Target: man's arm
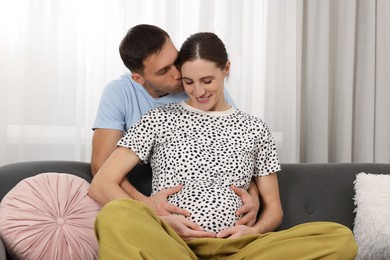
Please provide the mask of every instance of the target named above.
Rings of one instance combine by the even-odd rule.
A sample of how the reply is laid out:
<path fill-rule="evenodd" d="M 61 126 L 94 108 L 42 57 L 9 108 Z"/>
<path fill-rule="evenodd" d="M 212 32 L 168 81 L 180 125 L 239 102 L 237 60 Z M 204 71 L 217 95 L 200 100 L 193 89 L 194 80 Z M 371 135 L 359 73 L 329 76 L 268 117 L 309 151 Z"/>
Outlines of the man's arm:
<path fill-rule="evenodd" d="M 256 230 L 256 233 L 263 234 L 272 231 L 278 227 L 281 223 L 283 218 L 283 212 L 280 197 L 277 176 L 276 172 L 266 176 L 260 177 L 256 177 L 255 179 L 260 195 L 262 206 L 262 211 L 253 229 Z"/>
<path fill-rule="evenodd" d="M 94 177 L 113 152 L 116 150 L 118 142 L 122 136 L 122 131 L 113 129 L 95 129 L 94 132 L 92 142 L 92 147 L 91 170 L 92 176 Z M 125 176 L 120 184 L 122 188 L 131 198 L 136 199 L 140 201 L 141 193 L 136 190 L 129 182 Z"/>
<path fill-rule="evenodd" d="M 239 216 L 243 216 L 234 225 L 246 225 L 252 227 L 256 222 L 258 213 L 260 206 L 260 202 L 259 193 L 255 182 L 252 178 L 248 192 L 244 189 L 233 186 L 231 186 L 232 190 L 240 197 L 243 203 L 242 207 L 237 210 L 236 215 Z"/>
<path fill-rule="evenodd" d="M 92 142 L 92 149 L 91 168 L 92 176 L 95 176 L 98 171 L 102 166 L 107 159 L 112 153 L 116 149 L 117 143 L 123 135 L 122 131 L 118 130 L 110 129 L 95 129 L 94 132 Z"/>
<path fill-rule="evenodd" d="M 130 198 L 129 194 L 123 190 L 121 183 L 129 171 L 140 161 L 137 155 L 129 149 L 121 147 L 116 149 L 109 157 L 98 172 L 94 177 L 89 188 L 88 195 L 103 205 L 104 205 L 113 200 L 124 198 Z M 199 225 L 181 216 L 173 214 L 171 214 L 164 216 L 159 216 L 169 225 L 185 240 L 204 237 L 215 237 L 213 233 L 204 231 Z M 139 195 L 138 200 L 141 201 L 150 206 L 154 203 L 152 197 L 146 197 L 137 191 Z M 136 191 L 134 187 L 131 188 Z"/>
<path fill-rule="evenodd" d="M 95 129 L 93 136 L 92 143 L 92 149 L 91 168 L 92 176 L 94 177 L 104 164 L 112 153 L 116 150 L 118 142 L 122 136 L 122 131 L 113 129 Z M 130 183 L 126 177 L 124 177 L 120 185 L 125 192 L 132 198 L 138 200 L 142 197 L 140 192 L 137 191 Z"/>
<path fill-rule="evenodd" d="M 116 150 L 118 142 L 122 136 L 122 131 L 113 129 L 95 129 L 93 136 L 92 143 L 92 148 L 91 169 L 93 178 L 113 152 Z M 120 185 L 125 192 L 133 199 L 140 200 L 142 196 L 142 194 L 132 186 L 125 176 L 120 184 Z"/>
<path fill-rule="evenodd" d="M 92 198 L 99 202 L 100 204 L 104 205 L 111 201 L 118 199 L 125 198 L 130 198 L 129 194 L 121 188 L 120 184 L 127 173 L 129 171 L 140 161 L 136 154 L 129 149 L 125 148 L 118 148 L 112 153 L 102 166 L 94 177 L 89 188 L 88 195 Z"/>
<path fill-rule="evenodd" d="M 255 181 L 260 194 L 260 200 L 262 204 L 262 211 L 256 223 L 253 227 L 249 227 L 244 225 L 237 225 L 226 229 L 217 234 L 217 237 L 237 238 L 249 234 L 263 234 L 272 231 L 279 226 L 282 220 L 283 216 L 283 212 L 280 199 L 277 177 L 276 173 L 273 173 L 266 176 L 260 177 L 256 177 Z"/>
<path fill-rule="evenodd" d="M 167 198 L 171 195 L 179 191 L 182 187 L 175 187 L 163 190 L 150 197 L 145 201 L 145 197 L 128 181 L 127 177 L 124 177 L 120 184 L 121 188 L 132 198 L 136 200 L 145 202 L 153 209 L 157 215 L 162 216 L 174 213 L 186 216 L 189 216 L 190 212 L 173 205 L 168 202 Z M 117 143 L 122 136 L 122 131 L 110 129 L 95 129 L 92 141 L 92 150 L 91 169 L 92 175 L 94 177 L 109 157 L 116 149 Z"/>

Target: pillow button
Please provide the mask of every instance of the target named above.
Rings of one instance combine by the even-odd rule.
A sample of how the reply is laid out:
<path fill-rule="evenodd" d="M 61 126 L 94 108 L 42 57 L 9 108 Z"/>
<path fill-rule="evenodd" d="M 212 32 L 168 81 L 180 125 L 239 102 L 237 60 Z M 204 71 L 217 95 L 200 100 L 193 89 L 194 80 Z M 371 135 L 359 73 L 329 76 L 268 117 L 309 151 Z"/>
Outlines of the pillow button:
<path fill-rule="evenodd" d="M 307 214 L 311 214 L 310 215 L 314 213 L 314 210 L 308 206 L 305 207 L 305 211 Z"/>
<path fill-rule="evenodd" d="M 58 219 L 57 217 L 57 224 L 61 226 L 64 225 L 65 221 L 63 218 L 59 217 Z"/>

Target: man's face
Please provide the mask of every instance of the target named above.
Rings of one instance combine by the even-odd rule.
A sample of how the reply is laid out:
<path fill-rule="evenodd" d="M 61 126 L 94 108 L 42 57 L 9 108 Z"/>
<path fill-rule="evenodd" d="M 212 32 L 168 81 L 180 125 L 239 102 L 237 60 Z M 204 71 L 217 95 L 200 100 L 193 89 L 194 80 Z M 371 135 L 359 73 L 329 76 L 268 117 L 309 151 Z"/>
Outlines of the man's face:
<path fill-rule="evenodd" d="M 183 86 L 181 80 L 181 76 L 179 70 L 176 68 L 175 63 L 178 55 L 178 51 L 173 44 L 169 38 L 164 45 L 159 53 L 153 54 L 146 58 L 144 62 L 144 70 L 142 75 L 140 75 L 140 79 L 136 81 L 142 84 L 151 96 L 155 98 L 171 93 L 175 93 L 183 91 Z"/>

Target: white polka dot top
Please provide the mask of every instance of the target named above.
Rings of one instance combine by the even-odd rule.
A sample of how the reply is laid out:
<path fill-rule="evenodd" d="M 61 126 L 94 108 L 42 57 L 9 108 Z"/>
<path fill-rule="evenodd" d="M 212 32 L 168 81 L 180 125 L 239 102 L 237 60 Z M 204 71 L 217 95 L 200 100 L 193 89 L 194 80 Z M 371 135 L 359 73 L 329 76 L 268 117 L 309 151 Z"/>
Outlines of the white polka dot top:
<path fill-rule="evenodd" d="M 206 231 L 217 232 L 233 225 L 240 218 L 235 216 L 235 212 L 242 206 L 242 200 L 228 187 L 232 185 L 247 189 L 253 176 L 264 176 L 280 170 L 274 141 L 268 128 L 260 119 L 233 108 L 225 111 L 201 111 L 189 106 L 184 101 L 179 104 L 170 104 L 153 109 L 147 113 L 131 128 L 127 132 L 123 138 L 118 142 L 118 145 L 133 150 L 144 163 L 150 162 L 153 173 L 152 188 L 152 193 L 181 184 L 184 185 L 181 191 L 169 197 L 169 202 L 192 213 L 189 219 L 203 227 Z"/>

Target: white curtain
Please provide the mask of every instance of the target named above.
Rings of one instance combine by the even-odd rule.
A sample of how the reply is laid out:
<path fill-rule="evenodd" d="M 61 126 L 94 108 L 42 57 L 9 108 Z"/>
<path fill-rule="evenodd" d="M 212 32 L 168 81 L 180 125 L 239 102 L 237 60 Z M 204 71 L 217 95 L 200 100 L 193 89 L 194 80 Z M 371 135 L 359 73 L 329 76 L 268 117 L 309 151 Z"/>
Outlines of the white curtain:
<path fill-rule="evenodd" d="M 279 148 L 284 162 L 390 162 L 390 0 L 323 0 L 319 1 L 309 0 L 286 1 L 276 0 L 269 2 L 267 31 L 266 96 L 264 117 L 274 131 L 283 133 L 283 142 Z"/>
<path fill-rule="evenodd" d="M 388 101 L 390 97 L 390 47 L 390 2 L 385 0 L 350 0 L 346 1 L 307 1 L 303 2 L 302 50 L 301 85 L 302 89 L 301 138 L 301 160 L 311 162 L 323 161 L 338 162 L 390 162 L 390 105 Z"/>
<path fill-rule="evenodd" d="M 232 65 L 228 88 L 239 108 L 264 119 L 275 136 L 281 162 L 390 162 L 390 41 L 390 1 L 384 0 L 244 0 L 33 0 L 0 0 L 0 164 L 31 160 L 69 160 L 90 161 L 92 125 L 102 91 L 106 83 L 126 71 L 118 54 L 119 42 L 130 27 L 140 23 L 156 24 L 169 32 L 177 48 L 190 34 L 200 31 L 212 31 L 218 34 L 227 45 Z"/>
<path fill-rule="evenodd" d="M 244 1 L 230 0 L 46 0 L 0 0 L 0 165 L 20 161 L 43 160 L 67 160 L 90 161 L 92 132 L 91 128 L 102 91 L 106 83 L 120 76 L 126 69 L 123 65 L 118 52 L 118 44 L 129 28 L 140 23 L 154 24 L 163 28 L 170 34 L 177 48 L 190 34 L 200 31 L 212 31 L 218 34 L 226 44 L 232 61 L 232 71 L 228 83 L 228 87 L 238 107 L 245 111 L 262 117 L 264 113 L 265 35 L 267 1 L 249 0 Z"/>

